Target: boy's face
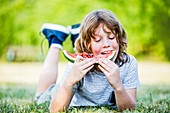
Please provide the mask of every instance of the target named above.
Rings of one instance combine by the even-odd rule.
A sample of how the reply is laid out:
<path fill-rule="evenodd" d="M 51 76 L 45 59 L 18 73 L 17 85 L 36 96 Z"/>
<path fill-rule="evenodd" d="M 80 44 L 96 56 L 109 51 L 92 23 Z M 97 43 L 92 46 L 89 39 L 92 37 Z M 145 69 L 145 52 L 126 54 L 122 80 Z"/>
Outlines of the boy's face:
<path fill-rule="evenodd" d="M 116 40 L 116 35 L 111 32 L 111 30 L 109 30 L 105 25 L 104 28 L 102 24 L 101 23 L 95 31 L 95 36 L 94 40 L 92 37 L 91 42 L 91 48 L 94 55 L 104 57 L 111 52 L 114 51 L 116 52 L 114 60 L 116 58 L 119 50 L 119 45 Z"/>

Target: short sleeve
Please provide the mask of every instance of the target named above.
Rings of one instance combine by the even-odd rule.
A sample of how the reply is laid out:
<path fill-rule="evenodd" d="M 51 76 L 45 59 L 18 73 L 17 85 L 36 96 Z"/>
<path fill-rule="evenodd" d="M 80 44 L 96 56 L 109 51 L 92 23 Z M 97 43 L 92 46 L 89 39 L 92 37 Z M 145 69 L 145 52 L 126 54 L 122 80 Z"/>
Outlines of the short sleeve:
<path fill-rule="evenodd" d="M 130 56 L 130 61 L 128 63 L 125 77 L 123 81 L 123 84 L 126 90 L 127 89 L 135 88 L 139 87 L 140 84 L 138 74 L 138 64 L 136 59 L 132 56 Z"/>
<path fill-rule="evenodd" d="M 60 83 L 63 84 L 64 80 L 66 79 L 70 72 L 72 68 L 72 65 L 74 65 L 70 62 L 69 62 L 66 67 L 63 74 L 62 75 Z"/>
<path fill-rule="evenodd" d="M 69 62 L 64 72 L 61 80 L 61 84 L 63 84 L 64 81 L 69 74 L 72 68 L 73 63 Z M 77 89 L 79 85 L 79 83 L 78 83 L 74 85 L 72 90 L 74 93 Z"/>

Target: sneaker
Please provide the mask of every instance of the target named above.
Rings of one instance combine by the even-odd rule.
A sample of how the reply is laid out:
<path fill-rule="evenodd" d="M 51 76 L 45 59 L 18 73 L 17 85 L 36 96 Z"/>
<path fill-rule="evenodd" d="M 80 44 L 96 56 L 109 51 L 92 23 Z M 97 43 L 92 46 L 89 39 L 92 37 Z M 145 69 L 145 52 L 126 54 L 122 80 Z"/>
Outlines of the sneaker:
<path fill-rule="evenodd" d="M 80 24 L 75 24 L 67 27 L 71 35 L 71 38 L 73 49 L 75 49 L 75 42 L 79 34 L 80 30 Z"/>
<path fill-rule="evenodd" d="M 54 24 L 46 23 L 42 25 L 41 30 L 41 31 L 45 36 L 48 40 L 49 44 L 49 48 L 51 45 L 52 44 L 56 44 L 60 46 L 59 48 L 61 49 L 62 48 L 62 44 L 65 40 L 69 34 L 69 33 L 68 29 L 64 26 L 56 24 Z"/>

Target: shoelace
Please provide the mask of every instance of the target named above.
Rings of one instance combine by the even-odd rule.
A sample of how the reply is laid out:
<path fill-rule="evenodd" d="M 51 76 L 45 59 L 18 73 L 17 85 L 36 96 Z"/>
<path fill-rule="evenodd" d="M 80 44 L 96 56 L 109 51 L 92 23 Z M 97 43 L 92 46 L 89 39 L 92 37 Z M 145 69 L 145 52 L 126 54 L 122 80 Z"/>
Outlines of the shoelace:
<path fill-rule="evenodd" d="M 42 57 L 44 57 L 43 45 L 44 41 L 46 38 L 43 38 L 41 41 L 40 47 L 41 51 Z M 39 34 L 42 38 L 43 37 L 41 32 L 39 32 Z"/>
<path fill-rule="evenodd" d="M 41 48 L 41 53 L 44 58 L 44 55 L 43 46 L 44 40 L 47 38 L 43 38 L 41 41 L 41 46 L 40 44 Z"/>

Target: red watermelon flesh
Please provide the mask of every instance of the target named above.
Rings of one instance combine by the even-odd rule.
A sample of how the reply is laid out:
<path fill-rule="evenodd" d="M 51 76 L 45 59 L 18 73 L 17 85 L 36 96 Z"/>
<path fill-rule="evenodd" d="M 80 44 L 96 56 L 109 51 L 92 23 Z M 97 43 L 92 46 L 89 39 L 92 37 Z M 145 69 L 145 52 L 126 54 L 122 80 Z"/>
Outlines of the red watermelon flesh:
<path fill-rule="evenodd" d="M 66 59 L 71 62 L 74 63 L 75 60 L 77 56 L 78 55 L 82 56 L 84 58 L 97 58 L 95 59 L 102 58 L 107 58 L 111 60 L 112 60 L 115 54 L 115 51 L 110 52 L 110 53 L 103 56 L 104 55 L 100 56 L 96 56 L 93 54 L 88 53 L 86 52 L 80 53 L 76 53 L 72 54 L 67 51 L 68 50 L 63 50 L 63 53 Z"/>

